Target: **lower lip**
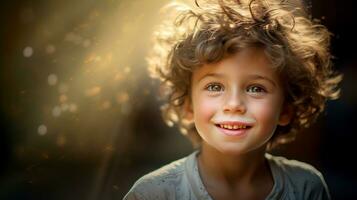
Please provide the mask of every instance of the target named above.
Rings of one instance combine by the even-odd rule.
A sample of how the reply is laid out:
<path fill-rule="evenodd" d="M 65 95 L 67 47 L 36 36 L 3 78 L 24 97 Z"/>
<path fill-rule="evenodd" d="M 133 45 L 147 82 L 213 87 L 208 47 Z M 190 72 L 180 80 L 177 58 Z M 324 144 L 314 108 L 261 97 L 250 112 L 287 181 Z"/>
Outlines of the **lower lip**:
<path fill-rule="evenodd" d="M 246 135 L 248 130 L 251 128 L 241 129 L 235 130 L 222 128 L 217 126 L 217 127 L 221 133 L 225 134 L 223 135 L 232 136 L 241 136 L 239 137 Z"/>

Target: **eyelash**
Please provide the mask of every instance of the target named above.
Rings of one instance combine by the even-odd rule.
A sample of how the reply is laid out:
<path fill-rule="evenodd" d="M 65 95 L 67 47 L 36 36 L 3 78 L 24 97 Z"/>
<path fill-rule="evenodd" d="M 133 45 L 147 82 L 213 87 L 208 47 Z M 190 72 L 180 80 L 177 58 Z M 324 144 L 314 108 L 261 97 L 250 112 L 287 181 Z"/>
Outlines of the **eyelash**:
<path fill-rule="evenodd" d="M 212 92 L 219 92 L 224 91 L 224 86 L 218 83 L 212 83 L 208 84 L 205 88 L 205 90 Z M 214 86 L 219 86 L 219 88 L 213 89 L 213 87 L 216 87 Z"/>
<path fill-rule="evenodd" d="M 253 86 L 249 86 L 246 91 L 252 93 L 262 93 L 263 91 L 263 93 L 267 92 L 265 88 L 261 86 L 255 85 L 251 85 Z M 248 90 L 252 89 L 253 88 L 258 88 L 259 91 L 252 91 L 254 92 Z"/>

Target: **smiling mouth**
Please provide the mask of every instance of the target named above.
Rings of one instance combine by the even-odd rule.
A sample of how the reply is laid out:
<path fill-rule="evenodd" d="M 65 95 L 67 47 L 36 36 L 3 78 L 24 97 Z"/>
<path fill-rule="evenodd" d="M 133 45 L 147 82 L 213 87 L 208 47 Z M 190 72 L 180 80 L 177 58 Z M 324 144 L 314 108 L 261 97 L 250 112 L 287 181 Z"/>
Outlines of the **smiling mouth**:
<path fill-rule="evenodd" d="M 236 125 L 220 124 L 216 124 L 216 126 L 223 129 L 232 130 L 238 130 L 247 129 L 251 128 L 251 126 L 245 125 Z"/>

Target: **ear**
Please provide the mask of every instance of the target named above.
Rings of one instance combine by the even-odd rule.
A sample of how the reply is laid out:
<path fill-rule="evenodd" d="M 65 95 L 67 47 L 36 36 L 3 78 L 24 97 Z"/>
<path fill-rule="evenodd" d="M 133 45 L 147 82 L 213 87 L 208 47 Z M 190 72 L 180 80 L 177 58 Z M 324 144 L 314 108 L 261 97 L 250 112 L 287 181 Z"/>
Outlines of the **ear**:
<path fill-rule="evenodd" d="M 291 121 L 293 114 L 294 110 L 292 105 L 284 104 L 284 105 L 279 117 L 278 125 L 284 126 L 288 125 Z"/>
<path fill-rule="evenodd" d="M 183 118 L 189 122 L 192 122 L 193 120 L 193 108 L 192 103 L 190 97 L 186 97 L 184 101 L 183 108 Z"/>

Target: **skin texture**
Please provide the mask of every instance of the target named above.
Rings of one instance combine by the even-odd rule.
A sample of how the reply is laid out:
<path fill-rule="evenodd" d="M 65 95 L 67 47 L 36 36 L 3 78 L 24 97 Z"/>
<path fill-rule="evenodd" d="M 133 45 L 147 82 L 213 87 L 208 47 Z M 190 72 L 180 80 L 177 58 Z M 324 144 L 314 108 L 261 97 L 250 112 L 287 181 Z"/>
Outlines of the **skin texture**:
<path fill-rule="evenodd" d="M 201 152 L 198 157 L 200 175 L 207 190 L 214 199 L 232 199 L 237 198 L 264 199 L 270 192 L 273 186 L 273 180 L 270 170 L 264 157 L 266 145 L 278 125 L 285 125 L 289 123 L 291 117 L 284 107 L 284 95 L 279 75 L 274 69 L 265 55 L 263 50 L 255 48 L 250 48 L 241 51 L 216 63 L 204 65 L 193 72 L 191 94 L 191 99 L 186 107 L 187 118 L 194 121 L 197 131 L 203 140 Z M 236 130 L 240 125 L 246 125 L 246 129 Z"/>

